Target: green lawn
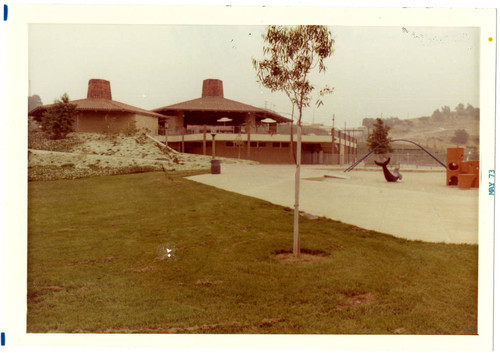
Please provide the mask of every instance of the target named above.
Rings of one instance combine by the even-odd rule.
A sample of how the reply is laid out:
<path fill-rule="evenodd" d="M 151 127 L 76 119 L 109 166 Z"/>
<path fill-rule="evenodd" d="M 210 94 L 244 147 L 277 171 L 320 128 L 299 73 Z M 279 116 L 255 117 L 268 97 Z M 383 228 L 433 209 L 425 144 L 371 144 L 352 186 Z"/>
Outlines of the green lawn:
<path fill-rule="evenodd" d="M 291 210 L 256 199 L 228 192 L 186 180 L 183 174 L 155 173 L 29 183 L 27 332 L 285 333 L 302 334 L 477 334 L 477 280 L 478 246 L 450 245 L 408 241 L 323 218 L 315 219 L 300 218 L 302 249 L 327 255 L 317 262 L 284 263 L 275 254 L 292 249 L 293 214 Z M 177 248 L 174 259 L 159 260 L 158 248 Z"/>

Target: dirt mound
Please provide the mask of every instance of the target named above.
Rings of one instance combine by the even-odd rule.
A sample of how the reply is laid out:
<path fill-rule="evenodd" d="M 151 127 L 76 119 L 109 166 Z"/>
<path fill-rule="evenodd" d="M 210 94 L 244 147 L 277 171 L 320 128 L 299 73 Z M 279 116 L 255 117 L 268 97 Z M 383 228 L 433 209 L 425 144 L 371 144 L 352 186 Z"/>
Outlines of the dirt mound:
<path fill-rule="evenodd" d="M 72 179 L 91 176 L 110 175 L 154 171 L 201 170 L 210 168 L 211 156 L 206 156 L 176 152 L 148 136 L 144 134 L 131 136 L 119 135 L 110 135 L 94 133 L 72 133 L 65 140 L 54 141 L 48 140 L 40 134 L 30 134 L 29 138 L 28 161 L 28 180 L 37 180 Z M 249 161 L 219 158 L 224 163 L 254 163 Z"/>

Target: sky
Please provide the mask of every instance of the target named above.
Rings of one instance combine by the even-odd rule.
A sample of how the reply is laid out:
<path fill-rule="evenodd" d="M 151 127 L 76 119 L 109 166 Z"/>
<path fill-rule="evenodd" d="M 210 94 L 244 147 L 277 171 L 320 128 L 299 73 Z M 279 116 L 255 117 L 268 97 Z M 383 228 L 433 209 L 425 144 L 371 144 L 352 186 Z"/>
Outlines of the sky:
<path fill-rule="evenodd" d="M 89 78 L 110 80 L 113 99 L 144 109 L 153 109 L 201 97 L 203 79 L 219 79 L 223 81 L 225 98 L 263 108 L 272 109 L 289 118 L 293 109 L 285 93 L 271 91 L 258 83 L 252 59 L 262 59 L 264 26 L 228 25 L 120 25 L 30 24 L 28 35 L 30 94 L 40 96 L 44 104 L 50 104 L 66 92 L 72 100 L 86 98 Z M 331 125 L 335 113 L 335 127 L 359 127 L 364 118 L 387 117 L 412 118 L 432 115 L 433 111 L 447 105 L 453 110 L 459 103 L 479 107 L 479 29 L 471 27 L 389 27 L 329 26 L 334 40 L 334 54 L 326 60 L 327 73 L 311 73 L 311 82 L 320 90 L 326 83 L 335 91 L 323 99 L 324 105 L 319 108 L 311 107 L 305 110 L 303 122 Z"/>

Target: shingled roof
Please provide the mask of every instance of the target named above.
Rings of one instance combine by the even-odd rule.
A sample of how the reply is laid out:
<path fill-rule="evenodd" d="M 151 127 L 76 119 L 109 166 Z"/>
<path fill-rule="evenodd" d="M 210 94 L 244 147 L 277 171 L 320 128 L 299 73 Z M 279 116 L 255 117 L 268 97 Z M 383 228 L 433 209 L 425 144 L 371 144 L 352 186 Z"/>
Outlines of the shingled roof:
<path fill-rule="evenodd" d="M 228 115 L 235 114 L 241 115 L 242 114 L 255 113 L 257 120 L 261 120 L 270 118 L 280 123 L 285 122 L 291 122 L 292 120 L 284 117 L 272 111 L 256 107 L 225 98 L 224 99 L 222 81 L 214 79 L 208 79 L 203 81 L 202 97 L 195 99 L 155 109 L 152 111 L 166 115 L 176 115 L 181 112 L 185 114 L 185 118 L 199 120 L 202 115 L 213 122 L 217 118 Z"/>
<path fill-rule="evenodd" d="M 112 100 L 110 85 L 109 81 L 97 79 L 91 79 L 89 82 L 89 87 L 87 97 L 86 99 L 73 100 L 69 102 L 76 105 L 78 111 L 112 112 L 119 112 L 139 114 L 149 116 L 160 118 L 165 118 L 165 116 L 155 112 L 132 106 L 127 104 Z M 54 105 L 53 104 L 36 107 L 27 114 L 30 116 L 40 116 L 50 107 Z"/>

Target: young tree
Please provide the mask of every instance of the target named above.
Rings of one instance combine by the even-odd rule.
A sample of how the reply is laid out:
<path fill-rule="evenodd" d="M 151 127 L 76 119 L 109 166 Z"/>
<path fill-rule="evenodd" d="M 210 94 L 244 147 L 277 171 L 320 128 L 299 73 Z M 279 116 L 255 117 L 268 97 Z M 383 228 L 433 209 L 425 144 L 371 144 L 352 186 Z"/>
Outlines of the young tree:
<path fill-rule="evenodd" d="M 388 126 L 386 126 L 381 118 L 377 118 L 375 124 L 374 124 L 372 133 L 367 137 L 367 144 L 371 150 L 375 148 L 382 143 L 389 140 L 389 130 L 392 129 Z M 377 154 L 391 153 L 392 151 L 390 144 L 386 143 L 378 148 L 374 153 Z"/>
<path fill-rule="evenodd" d="M 77 113 L 76 108 L 78 107 L 74 104 L 69 103 L 69 97 L 65 92 L 60 100 L 56 100 L 53 105 L 49 106 L 43 114 L 41 123 L 43 131 L 49 134 L 51 139 L 61 139 L 74 130 L 73 126 Z"/>
<path fill-rule="evenodd" d="M 313 97 L 312 92 L 316 88 L 310 81 L 310 74 L 317 69 L 319 73 L 327 71 L 324 60 L 333 54 L 334 41 L 331 33 L 326 26 L 306 26 L 302 25 L 293 27 L 283 26 L 268 26 L 266 32 L 263 36 L 264 41 L 263 52 L 265 58 L 261 61 L 252 60 L 259 81 L 273 92 L 278 91 L 284 92 L 292 103 L 292 111 L 296 107 L 298 112 L 297 129 L 297 150 L 295 180 L 294 233 L 293 252 L 295 256 L 300 256 L 300 242 L 298 226 L 301 152 L 301 137 L 303 108 L 310 106 Z M 320 90 L 316 106 L 322 105 L 321 97 L 333 92 L 333 88 L 326 86 Z"/>

